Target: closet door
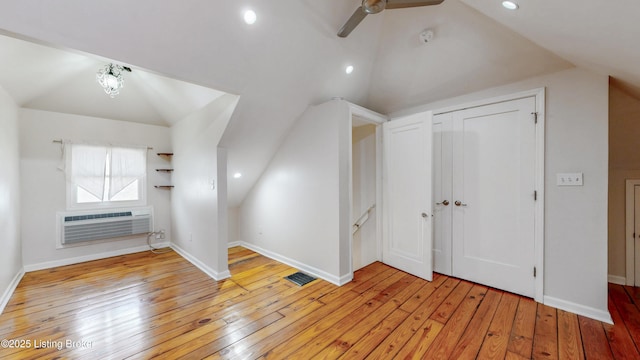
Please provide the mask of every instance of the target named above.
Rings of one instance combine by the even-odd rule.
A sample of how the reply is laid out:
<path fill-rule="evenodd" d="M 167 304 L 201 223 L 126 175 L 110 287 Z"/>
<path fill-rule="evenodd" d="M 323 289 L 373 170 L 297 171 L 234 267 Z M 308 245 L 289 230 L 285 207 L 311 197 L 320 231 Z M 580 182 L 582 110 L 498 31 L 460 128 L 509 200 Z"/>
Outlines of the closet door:
<path fill-rule="evenodd" d="M 533 271 L 534 263 L 534 220 L 535 124 L 531 115 L 535 110 L 535 98 L 532 97 L 453 112 L 453 196 L 452 200 L 453 224 L 452 229 L 453 275 L 459 277 L 527 296 L 533 297 L 535 288 Z"/>
<path fill-rule="evenodd" d="M 431 112 L 412 115 L 383 124 L 383 197 L 384 215 L 383 262 L 389 265 L 430 281 L 432 277 L 432 252 L 431 175 L 432 147 Z"/>
<path fill-rule="evenodd" d="M 452 275 L 452 257 L 451 248 L 452 214 L 451 210 L 453 206 L 452 193 L 452 148 L 453 130 L 452 113 L 433 115 L 433 219 L 434 223 L 433 242 L 433 251 L 434 271 L 446 275 Z"/>

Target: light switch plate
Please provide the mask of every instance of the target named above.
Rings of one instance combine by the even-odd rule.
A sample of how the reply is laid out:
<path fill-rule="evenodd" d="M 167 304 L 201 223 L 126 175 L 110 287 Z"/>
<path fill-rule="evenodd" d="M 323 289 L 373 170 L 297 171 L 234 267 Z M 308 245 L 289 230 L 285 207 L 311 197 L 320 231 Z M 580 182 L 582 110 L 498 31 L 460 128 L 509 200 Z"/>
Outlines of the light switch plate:
<path fill-rule="evenodd" d="M 557 185 L 560 186 L 582 186 L 583 184 L 583 173 L 558 173 L 557 176 Z"/>

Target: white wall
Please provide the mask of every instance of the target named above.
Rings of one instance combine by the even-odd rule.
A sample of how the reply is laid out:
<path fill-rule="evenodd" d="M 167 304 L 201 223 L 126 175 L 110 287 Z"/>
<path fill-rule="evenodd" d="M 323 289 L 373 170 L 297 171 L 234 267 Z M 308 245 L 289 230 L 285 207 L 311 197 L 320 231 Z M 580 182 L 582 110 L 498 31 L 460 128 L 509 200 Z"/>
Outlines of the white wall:
<path fill-rule="evenodd" d="M 51 142 L 55 139 L 145 145 L 155 148 L 148 152 L 148 166 L 147 203 L 154 207 L 155 229 L 164 229 L 171 234 L 170 209 L 170 192 L 166 190 L 154 189 L 153 184 L 165 183 L 164 174 L 158 174 L 154 169 L 167 167 L 166 161 L 157 156 L 157 152 L 171 151 L 169 128 L 121 121 L 26 109 L 20 109 L 20 167 L 21 181 L 23 257 L 26 270 L 55 266 L 113 254 L 131 249 L 146 247 L 146 236 L 97 244 L 60 249 L 56 249 L 56 212 L 66 210 L 66 189 L 64 173 L 57 169 L 61 161 L 61 145 Z"/>
<path fill-rule="evenodd" d="M 280 260 L 335 283 L 341 283 L 350 280 L 349 234 L 352 225 L 339 219 L 350 219 L 349 190 L 350 184 L 349 156 L 351 143 L 350 134 L 350 112 L 347 103 L 342 101 L 331 101 L 308 109 L 297 121 L 283 142 L 265 171 L 241 205 L 239 217 L 239 229 L 240 239 L 249 245 L 273 255 Z"/>
<path fill-rule="evenodd" d="M 640 139 L 640 101 L 612 85 L 610 88 L 609 119 L 610 128 L 609 137 L 610 150 L 609 159 L 609 252 L 608 275 L 621 279 L 626 277 L 626 251 L 625 218 L 625 190 L 626 179 L 640 179 L 640 151 L 638 151 L 638 139 Z"/>
<path fill-rule="evenodd" d="M 0 306 L 1 313 L 19 279 L 23 269 L 20 227 L 20 193 L 19 168 L 18 108 L 11 97 L 0 86 L 0 164 L 2 164 L 2 171 L 0 171 L 0 249 Z"/>
<path fill-rule="evenodd" d="M 228 276 L 227 247 L 226 153 L 224 149 L 218 148 L 218 144 L 238 101 L 238 96 L 224 95 L 194 114 L 190 115 L 171 128 L 171 136 L 173 147 L 173 184 L 171 209 L 172 219 L 172 244 L 180 253 L 215 279 L 220 279 Z"/>
<path fill-rule="evenodd" d="M 608 77 L 577 68 L 567 70 L 459 97 L 428 104 L 393 114 L 394 117 L 425 110 L 437 109 L 546 86 L 545 205 L 545 230 L 544 285 L 545 303 L 599 319 L 608 320 L 607 299 L 607 244 L 608 160 Z M 556 174 L 562 172 L 584 172 L 584 187 L 556 187 Z"/>
<path fill-rule="evenodd" d="M 228 244 L 234 243 L 240 241 L 239 228 L 238 222 L 239 214 L 239 207 L 234 207 L 232 208 L 228 208 Z"/>

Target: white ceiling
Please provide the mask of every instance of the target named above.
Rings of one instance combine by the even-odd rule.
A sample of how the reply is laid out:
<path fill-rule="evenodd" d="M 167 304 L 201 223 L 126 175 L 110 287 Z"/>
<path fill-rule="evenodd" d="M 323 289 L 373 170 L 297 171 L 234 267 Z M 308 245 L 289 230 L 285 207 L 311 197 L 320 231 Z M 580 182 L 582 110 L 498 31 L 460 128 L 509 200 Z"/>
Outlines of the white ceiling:
<path fill-rule="evenodd" d="M 232 206 L 238 205 L 259 176 L 296 119 L 309 106 L 336 96 L 384 113 L 467 93 L 578 65 L 616 77 L 630 88 L 640 88 L 640 49 L 635 45 L 640 33 L 635 17 L 640 11 L 640 2 L 633 0 L 602 1 L 590 0 L 520 0 L 520 9 L 513 13 L 501 8 L 499 0 L 446 0 L 441 6 L 387 10 L 380 14 L 368 16 L 346 39 L 338 38 L 336 32 L 359 4 L 359 0 L 284 0 L 262 1 L 191 0 L 179 2 L 164 0 L 90 2 L 83 0 L 0 1 L 0 29 L 60 47 L 91 54 L 132 65 L 135 74 L 154 73 L 238 95 L 240 100 L 221 144 L 228 149 L 229 174 L 243 172 L 241 180 L 229 179 L 229 198 Z M 92 104 L 89 100 L 76 101 L 61 93 L 53 91 L 60 80 L 69 85 L 81 82 L 81 75 L 71 73 L 64 79 L 25 81 L 32 78 L 26 64 L 43 60 L 36 68 L 85 69 L 94 87 L 92 75 L 99 66 L 44 56 L 27 55 L 13 59 L 0 42 L 1 55 L 15 62 L 1 66 L 19 70 L 10 74 L 0 70 L 0 84 L 16 97 L 23 106 L 46 107 L 55 111 L 86 111 L 81 104 Z M 160 101 L 163 91 L 152 93 L 127 84 L 118 100 L 124 103 L 127 89 L 137 90 L 136 103 L 146 100 L 147 117 L 136 115 L 137 121 L 162 115 L 165 124 L 205 101 L 207 97 L 176 97 L 176 103 Z M 242 10 L 251 7 L 258 13 L 257 23 L 250 27 L 242 21 Z M 426 46 L 418 43 L 418 34 L 426 28 L 433 28 L 437 37 Z M 354 64 L 355 70 L 350 76 L 343 73 L 346 64 Z M 114 16 L 104 16 L 115 9 L 123 9 Z M 124 114 L 108 115 L 102 117 L 123 118 Z M 5 85 L 13 80 L 21 86 Z"/>
<path fill-rule="evenodd" d="M 202 108 L 226 93 L 197 85 L 172 79 L 134 68 L 131 73 L 124 72 L 124 86 L 119 96 L 112 98 L 105 93 L 97 83 L 95 77 L 97 71 L 105 66 L 106 62 L 97 58 L 32 43 L 5 36 L 0 36 L 0 69 L 13 69 L 9 71 L 0 71 L 0 85 L 13 97 L 15 102 L 22 107 L 26 108 L 129 121 L 164 126 L 171 126 L 188 115 Z"/>
<path fill-rule="evenodd" d="M 438 6 L 385 11 L 379 49 L 376 55 L 375 71 L 369 91 L 368 107 L 386 114 L 419 105 L 521 80 L 529 77 L 573 67 L 571 63 L 540 47 L 524 37 L 456 0 L 447 0 Z M 419 34 L 427 28 L 432 29 L 435 35 L 433 40 L 426 44 L 420 42 Z M 493 4 L 501 8 L 500 1 L 494 0 Z"/>
<path fill-rule="evenodd" d="M 640 37 L 640 23 L 637 18 L 640 13 L 640 0 L 617 0 L 613 1 L 591 0 L 519 0 L 520 9 L 515 12 L 509 12 L 498 6 L 499 1 L 491 0 L 461 0 L 490 18 L 576 65 L 603 74 L 610 75 L 640 98 L 640 47 L 637 42 Z"/>

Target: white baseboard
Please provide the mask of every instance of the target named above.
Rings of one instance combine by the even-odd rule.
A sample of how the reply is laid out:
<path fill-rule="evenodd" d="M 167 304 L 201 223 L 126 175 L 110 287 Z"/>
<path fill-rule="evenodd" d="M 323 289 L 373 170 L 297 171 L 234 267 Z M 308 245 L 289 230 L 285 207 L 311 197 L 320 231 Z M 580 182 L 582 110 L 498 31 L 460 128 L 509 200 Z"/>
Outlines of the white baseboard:
<path fill-rule="evenodd" d="M 604 322 L 609 324 L 613 324 L 612 319 L 608 311 L 593 308 L 571 302 L 564 300 L 548 296 L 544 296 L 544 304 L 546 305 L 587 317 Z"/>
<path fill-rule="evenodd" d="M 90 261 L 128 254 L 151 250 L 147 244 L 139 246 L 128 248 L 88 255 L 51 261 L 47 262 L 25 265 L 24 270 L 25 272 L 29 272 L 53 268 L 56 267 L 70 265 Z M 163 243 L 154 243 L 153 246 L 158 248 L 163 247 L 169 247 L 168 241 Z"/>
<path fill-rule="evenodd" d="M 626 277 L 619 276 L 613 275 L 608 275 L 608 282 L 611 283 L 621 285 L 626 285 Z"/>
<path fill-rule="evenodd" d="M 241 241 L 236 241 L 228 243 L 228 248 L 239 246 L 243 246 L 243 242 Z"/>
<path fill-rule="evenodd" d="M 0 314 L 2 314 L 5 308 L 14 292 L 25 273 L 23 269 L 20 270 L 14 277 L 0 298 Z"/>
<path fill-rule="evenodd" d="M 302 263 L 298 261 L 276 253 L 246 242 L 239 241 L 237 246 L 242 246 L 259 253 L 262 255 L 298 269 L 304 272 L 327 281 L 336 285 L 341 286 L 349 282 L 353 279 L 353 274 L 350 274 L 338 277 L 316 268 Z"/>
<path fill-rule="evenodd" d="M 217 281 L 231 277 L 231 273 L 227 270 L 222 272 L 218 272 L 214 270 L 208 266 L 174 243 L 171 243 L 171 247 L 179 254 L 210 277 Z"/>

